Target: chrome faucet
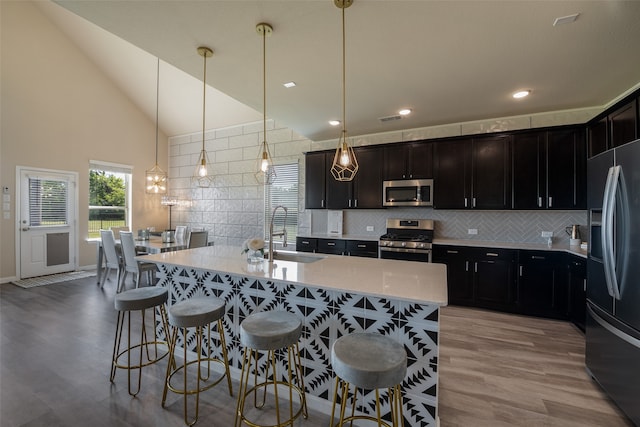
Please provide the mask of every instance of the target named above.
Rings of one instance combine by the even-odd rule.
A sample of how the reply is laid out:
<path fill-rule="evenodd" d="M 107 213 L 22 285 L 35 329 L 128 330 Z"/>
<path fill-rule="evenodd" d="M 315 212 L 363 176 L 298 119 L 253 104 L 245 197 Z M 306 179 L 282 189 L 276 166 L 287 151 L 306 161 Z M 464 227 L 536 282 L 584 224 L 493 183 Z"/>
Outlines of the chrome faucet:
<path fill-rule="evenodd" d="M 275 252 L 273 249 L 273 237 L 282 237 L 283 241 L 282 246 L 287 248 L 287 239 L 286 222 L 288 209 L 280 204 L 273 209 L 269 232 L 269 245 L 268 258 L 270 263 L 273 263 L 275 256 Z M 279 208 L 283 209 L 285 213 L 285 218 L 283 224 L 283 228 L 281 232 L 275 233 L 273 232 L 275 213 Z"/>

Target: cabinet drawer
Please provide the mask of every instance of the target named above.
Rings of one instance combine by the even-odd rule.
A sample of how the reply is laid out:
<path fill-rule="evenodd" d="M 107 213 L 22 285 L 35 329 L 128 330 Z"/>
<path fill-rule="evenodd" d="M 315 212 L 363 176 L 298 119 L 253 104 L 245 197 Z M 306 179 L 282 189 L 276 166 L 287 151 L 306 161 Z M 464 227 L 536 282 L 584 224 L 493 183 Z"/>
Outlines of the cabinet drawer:
<path fill-rule="evenodd" d="M 349 255 L 355 256 L 374 257 L 378 258 L 378 241 L 348 240 L 346 242 L 346 250 Z"/>
<path fill-rule="evenodd" d="M 476 248 L 474 251 L 478 260 L 492 261 L 490 260 L 509 261 L 515 261 L 517 254 L 516 250 L 509 249 L 487 248 Z"/>
<path fill-rule="evenodd" d="M 303 252 L 316 252 L 318 243 L 318 238 L 296 237 L 296 250 Z"/>
<path fill-rule="evenodd" d="M 341 254 L 345 251 L 346 247 L 346 241 L 339 239 L 318 239 L 318 246 L 317 250 L 321 253 L 334 254 Z"/>

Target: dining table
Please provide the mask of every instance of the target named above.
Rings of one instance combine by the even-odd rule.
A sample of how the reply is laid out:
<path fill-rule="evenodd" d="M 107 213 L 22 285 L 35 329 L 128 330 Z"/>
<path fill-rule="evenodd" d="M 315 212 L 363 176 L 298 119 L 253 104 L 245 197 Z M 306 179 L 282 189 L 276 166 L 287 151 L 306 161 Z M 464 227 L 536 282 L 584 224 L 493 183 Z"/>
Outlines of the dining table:
<path fill-rule="evenodd" d="M 188 242 L 184 239 L 175 239 L 171 242 L 164 242 L 160 236 L 152 236 L 147 239 L 133 239 L 136 246 L 136 251 L 145 252 L 149 254 L 156 254 L 160 253 L 188 249 Z M 104 256 L 104 252 L 101 239 L 91 239 L 91 241 L 97 242 L 96 267 L 97 265 L 97 283 L 100 284 L 103 268 Z M 120 247 L 120 240 L 116 238 L 116 247 Z"/>

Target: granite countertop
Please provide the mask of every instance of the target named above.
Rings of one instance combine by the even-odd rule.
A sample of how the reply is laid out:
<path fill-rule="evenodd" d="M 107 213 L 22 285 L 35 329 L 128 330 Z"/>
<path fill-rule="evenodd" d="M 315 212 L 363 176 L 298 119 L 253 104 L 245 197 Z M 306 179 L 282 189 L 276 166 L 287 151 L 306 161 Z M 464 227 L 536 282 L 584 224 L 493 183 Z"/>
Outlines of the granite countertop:
<path fill-rule="evenodd" d="M 276 260 L 272 264 L 267 261 L 257 264 L 248 264 L 239 247 L 221 246 L 205 247 L 136 257 L 138 260 L 243 276 L 268 279 L 356 293 L 362 295 L 367 295 L 442 305 L 447 305 L 448 299 L 447 288 L 446 265 L 440 264 L 334 255 L 299 253 L 305 257 L 318 257 L 318 261 L 308 263 Z"/>

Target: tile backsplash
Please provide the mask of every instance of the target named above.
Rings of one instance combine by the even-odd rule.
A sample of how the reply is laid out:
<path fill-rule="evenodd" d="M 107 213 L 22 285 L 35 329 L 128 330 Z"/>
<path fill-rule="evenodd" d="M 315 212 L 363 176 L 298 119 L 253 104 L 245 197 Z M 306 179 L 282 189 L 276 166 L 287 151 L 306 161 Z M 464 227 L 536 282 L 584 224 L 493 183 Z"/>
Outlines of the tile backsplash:
<path fill-rule="evenodd" d="M 343 234 L 349 235 L 378 237 L 386 231 L 386 218 L 429 219 L 435 220 L 435 237 L 457 239 L 499 242 L 546 243 L 547 239 L 541 237 L 541 231 L 553 231 L 554 243 L 569 243 L 569 237 L 564 228 L 574 224 L 581 225 L 582 238 L 587 241 L 587 211 L 493 211 L 437 210 L 430 208 L 392 208 L 392 209 L 358 210 L 344 210 Z M 308 210 L 305 215 L 311 215 L 311 222 L 305 227 L 300 227 L 299 234 L 326 234 L 327 226 L 327 210 Z M 477 229 L 477 235 L 468 234 L 468 229 Z M 367 231 L 368 226 L 373 227 L 373 231 Z"/>

